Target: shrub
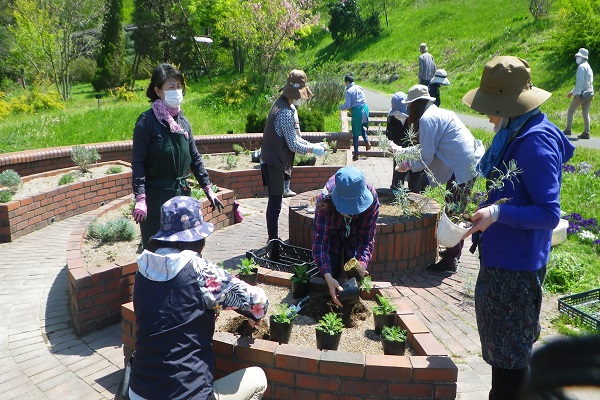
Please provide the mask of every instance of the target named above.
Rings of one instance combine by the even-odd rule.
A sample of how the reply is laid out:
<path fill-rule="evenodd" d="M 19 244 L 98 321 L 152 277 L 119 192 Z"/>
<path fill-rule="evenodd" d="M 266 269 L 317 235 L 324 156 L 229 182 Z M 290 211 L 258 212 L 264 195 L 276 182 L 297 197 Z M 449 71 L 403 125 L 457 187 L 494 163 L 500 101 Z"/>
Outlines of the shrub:
<path fill-rule="evenodd" d="M 246 124 L 245 129 L 246 133 L 252 133 L 263 132 L 266 122 L 266 117 L 259 117 L 256 112 L 250 112 L 246 118 Z"/>
<path fill-rule="evenodd" d="M 133 91 L 128 90 L 128 89 L 125 84 L 122 86 L 116 88 L 110 89 L 109 88 L 109 92 L 110 96 L 114 97 L 119 100 L 122 100 L 127 102 L 132 101 L 137 98 L 137 94 Z"/>
<path fill-rule="evenodd" d="M 340 76 L 327 72 L 323 72 L 316 75 L 315 81 L 311 81 L 310 86 L 314 96 L 308 102 L 311 108 L 319 110 L 325 113 L 330 113 L 335 112 L 338 108 L 339 103 L 343 100 L 345 87 Z"/>
<path fill-rule="evenodd" d="M 600 50 L 600 3 L 596 0 L 562 0 L 559 12 L 559 29 L 557 29 L 555 39 L 558 43 L 559 51 L 569 60 L 573 60 L 573 54 L 581 47 L 585 47 L 589 50 L 591 54 L 598 54 Z"/>
<path fill-rule="evenodd" d="M 123 167 L 119 165 L 112 165 L 108 167 L 105 173 L 107 175 L 120 173 L 123 171 Z"/>
<path fill-rule="evenodd" d="M 325 129 L 325 117 L 323 113 L 317 110 L 311 109 L 307 107 L 298 107 L 298 114 L 300 125 L 300 130 L 303 132 L 323 132 Z"/>
<path fill-rule="evenodd" d="M 582 278 L 586 266 L 579 259 L 568 253 L 561 253 L 551 252 L 549 259 L 546 276 L 544 282 L 544 288 L 549 291 L 555 293 L 569 293 L 572 287 L 576 286 Z"/>
<path fill-rule="evenodd" d="M 18 188 L 22 181 L 20 175 L 16 171 L 11 169 L 8 169 L 0 173 L 0 185 L 5 187 L 9 189 L 9 191 L 15 192 Z"/>
<path fill-rule="evenodd" d="M 373 309 L 373 313 L 376 315 L 385 315 L 394 313 L 396 311 L 395 307 L 391 304 L 388 298 L 384 296 L 378 294 L 376 296 L 378 304 L 378 305 L 374 306 Z"/>
<path fill-rule="evenodd" d="M 551 7 L 554 1 L 555 0 L 530 0 L 529 5 L 529 10 L 532 15 L 536 19 L 546 17 L 549 15 Z"/>
<path fill-rule="evenodd" d="M 93 59 L 85 57 L 78 57 L 71 62 L 70 67 L 70 72 L 71 78 L 73 83 L 90 83 L 94 77 L 96 66 L 96 61 Z"/>
<path fill-rule="evenodd" d="M 13 196 L 13 194 L 11 191 L 5 190 L 4 191 L 0 191 L 0 203 L 6 203 L 12 200 Z"/>
<path fill-rule="evenodd" d="M 74 178 L 72 174 L 71 173 L 67 173 L 60 176 L 58 184 L 60 186 L 72 183 L 74 180 Z"/>
<path fill-rule="evenodd" d="M 233 144 L 232 147 L 236 156 L 244 152 L 244 148 L 241 145 L 237 144 Z"/>
<path fill-rule="evenodd" d="M 233 155 L 230 154 L 230 155 L 225 156 L 225 162 L 226 166 L 224 167 L 228 170 L 231 170 L 235 168 L 236 167 L 239 160 L 239 156 Z"/>
<path fill-rule="evenodd" d="M 71 157 L 74 163 L 76 164 L 80 171 L 84 173 L 88 171 L 91 164 L 97 161 L 101 158 L 96 149 L 92 147 L 88 148 L 83 146 L 74 146 L 71 151 L 72 153 Z"/>
<path fill-rule="evenodd" d="M 294 159 L 294 164 L 292 165 L 296 166 L 311 165 L 312 163 L 316 161 L 316 156 L 312 154 L 307 154 L 303 155 L 298 153 L 296 153 Z"/>
<path fill-rule="evenodd" d="M 99 240 L 104 243 L 109 243 L 117 241 L 130 241 L 134 239 L 135 235 L 135 228 L 132 222 L 126 218 L 120 216 L 119 218 L 107 221 L 106 223 L 101 223 L 95 218 L 88 226 L 88 236 Z"/>

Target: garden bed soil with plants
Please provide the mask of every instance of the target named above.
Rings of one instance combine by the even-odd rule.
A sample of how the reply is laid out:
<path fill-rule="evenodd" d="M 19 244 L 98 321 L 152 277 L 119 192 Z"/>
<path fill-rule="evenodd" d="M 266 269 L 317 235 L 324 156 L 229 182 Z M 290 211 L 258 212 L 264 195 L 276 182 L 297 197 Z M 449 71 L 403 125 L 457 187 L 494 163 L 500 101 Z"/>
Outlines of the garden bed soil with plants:
<path fill-rule="evenodd" d="M 232 153 L 222 153 L 224 154 L 203 155 L 203 160 L 205 167 L 210 168 L 224 170 L 260 169 L 260 163 L 252 162 L 250 154 L 241 153 L 237 156 Z M 335 153 L 328 152 L 324 157 L 316 157 L 316 166 L 325 165 L 346 165 L 347 159 L 347 155 L 346 151 L 338 151 Z M 228 157 L 230 161 L 233 157 L 238 157 L 234 167 L 228 166 Z"/>
<path fill-rule="evenodd" d="M 342 334 L 338 351 L 353 352 L 359 352 L 365 354 L 383 354 L 382 344 L 379 335 L 375 333 L 372 309 L 377 304 L 375 300 L 367 300 L 361 299 L 359 303 L 347 306 L 342 309 L 334 305 L 329 294 L 322 292 L 310 292 L 308 301 L 293 322 L 289 344 L 297 345 L 312 348 L 316 348 L 315 328 L 323 315 L 329 312 L 335 312 L 341 315 L 346 328 Z M 249 326 L 246 319 L 233 311 L 222 311 L 216 323 L 216 331 L 227 332 L 256 339 L 269 340 L 269 317 L 277 304 L 295 304 L 300 299 L 292 299 L 291 288 L 281 286 L 259 283 L 258 286 L 264 289 L 269 301 L 269 309 L 267 315 L 254 329 Z M 413 353 L 407 342 L 407 356 Z"/>
<path fill-rule="evenodd" d="M 109 168 L 117 166 L 121 167 L 123 169 L 118 173 L 124 173 L 131 172 L 131 167 L 122 164 L 112 163 L 107 163 L 100 166 L 91 166 L 88 171 L 84 173 L 76 169 L 70 169 L 70 171 L 59 171 L 53 175 L 36 177 L 32 179 L 27 179 L 27 177 L 23 177 L 25 181 L 21 185 L 11 200 L 18 200 L 26 198 L 38 193 L 49 192 L 62 186 L 58 183 L 62 176 L 68 173 L 72 175 L 73 179 L 72 183 L 82 182 L 107 176 L 106 172 Z"/>

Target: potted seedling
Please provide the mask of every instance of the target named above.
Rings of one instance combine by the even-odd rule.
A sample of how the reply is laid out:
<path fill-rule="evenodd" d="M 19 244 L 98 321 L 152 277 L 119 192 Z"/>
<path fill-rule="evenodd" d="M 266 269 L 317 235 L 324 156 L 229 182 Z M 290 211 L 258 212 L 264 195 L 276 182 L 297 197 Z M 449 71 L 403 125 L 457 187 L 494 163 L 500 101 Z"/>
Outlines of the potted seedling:
<path fill-rule="evenodd" d="M 396 321 L 396 310 L 387 297 L 378 294 L 376 296 L 378 304 L 373 307 L 373 311 L 375 330 L 377 334 L 381 333 L 384 326 L 394 326 Z"/>
<path fill-rule="evenodd" d="M 274 309 L 274 313 L 269 317 L 270 326 L 270 340 L 275 342 L 287 344 L 290 338 L 292 327 L 292 323 L 297 315 L 297 311 L 291 308 L 288 304 L 283 303 L 275 306 Z"/>
<path fill-rule="evenodd" d="M 317 348 L 321 350 L 325 349 L 330 350 L 337 350 L 341 337 L 342 332 L 345 328 L 341 316 L 333 312 L 329 312 L 323 316 L 319 322 L 319 325 L 315 327 Z"/>
<path fill-rule="evenodd" d="M 374 290 L 373 289 L 373 285 L 372 281 L 371 276 L 367 276 L 365 277 L 364 277 L 360 285 L 360 297 L 363 299 L 372 299 L 374 298 L 376 294 Z"/>
<path fill-rule="evenodd" d="M 337 141 L 335 140 L 331 140 L 333 141 L 329 141 L 329 148 L 331 149 L 332 153 L 337 153 Z"/>
<path fill-rule="evenodd" d="M 258 276 L 258 265 L 250 258 L 244 258 L 238 265 L 239 268 L 238 277 L 241 281 L 242 280 L 251 285 L 256 285 Z"/>
<path fill-rule="evenodd" d="M 294 274 L 290 277 L 293 297 L 298 298 L 304 297 L 308 294 L 310 285 L 310 276 L 308 272 L 307 264 L 296 264 L 294 267 Z"/>
<path fill-rule="evenodd" d="M 381 332 L 381 336 L 382 344 L 384 355 L 403 355 L 405 350 L 405 346 L 407 335 L 407 331 L 403 329 L 398 326 L 384 326 Z"/>

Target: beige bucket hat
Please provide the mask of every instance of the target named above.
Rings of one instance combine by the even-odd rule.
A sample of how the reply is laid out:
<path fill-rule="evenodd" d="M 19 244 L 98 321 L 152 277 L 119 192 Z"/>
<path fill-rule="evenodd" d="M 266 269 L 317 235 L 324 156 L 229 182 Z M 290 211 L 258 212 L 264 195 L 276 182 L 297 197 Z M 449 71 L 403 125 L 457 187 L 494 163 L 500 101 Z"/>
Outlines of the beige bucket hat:
<path fill-rule="evenodd" d="M 533 86 L 530 77 L 530 68 L 527 61 L 513 56 L 500 56 L 494 58 L 485 65 L 482 75 L 479 88 L 474 89 L 465 94 L 462 99 L 463 103 L 478 112 L 483 114 L 502 117 L 515 117 L 526 113 L 538 107 L 550 98 L 551 93 Z"/>
<path fill-rule="evenodd" d="M 417 100 L 423 99 L 431 101 L 435 101 L 437 99 L 429 95 L 429 91 L 427 86 L 419 84 L 412 86 L 409 90 L 406 99 L 402 100 L 402 103 L 409 104 Z"/>
<path fill-rule="evenodd" d="M 307 99 L 311 98 L 313 94 L 307 84 L 307 77 L 303 70 L 292 70 L 289 74 L 287 78 L 287 82 L 285 86 L 280 89 L 281 94 L 286 97 L 292 99 Z"/>

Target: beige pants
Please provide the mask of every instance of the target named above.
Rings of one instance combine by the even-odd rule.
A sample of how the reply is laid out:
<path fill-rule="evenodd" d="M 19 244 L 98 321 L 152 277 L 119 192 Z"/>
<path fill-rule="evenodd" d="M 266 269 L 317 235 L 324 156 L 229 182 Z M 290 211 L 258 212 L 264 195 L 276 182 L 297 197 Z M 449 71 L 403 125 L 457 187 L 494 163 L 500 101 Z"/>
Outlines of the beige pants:
<path fill-rule="evenodd" d="M 585 101 L 581 100 L 581 96 L 574 96 L 568 109 L 567 114 L 567 122 L 565 130 L 567 131 L 571 131 L 574 113 L 580 106 L 582 110 L 582 114 L 584 122 L 584 129 L 583 133 L 590 134 L 590 121 L 589 112 L 591 104 L 593 97 L 592 97 Z"/>
<path fill-rule="evenodd" d="M 262 399 L 263 395 L 267 388 L 267 380 L 264 371 L 259 367 L 250 367 L 232 373 L 224 377 L 213 382 L 213 395 L 210 399 L 219 400 L 258 400 Z"/>

